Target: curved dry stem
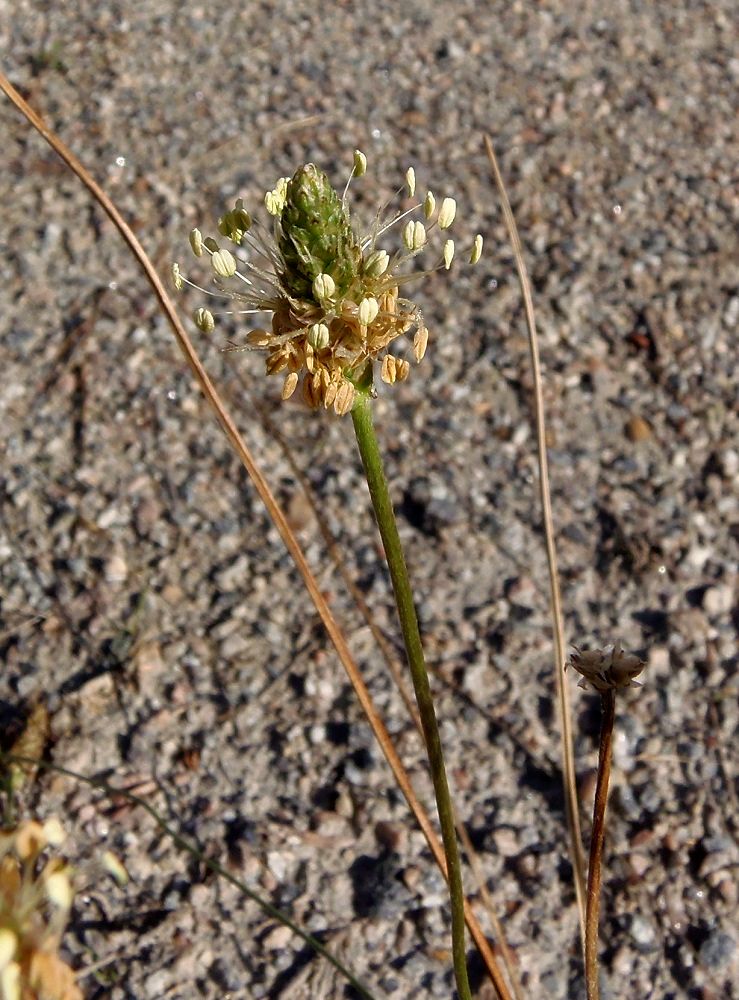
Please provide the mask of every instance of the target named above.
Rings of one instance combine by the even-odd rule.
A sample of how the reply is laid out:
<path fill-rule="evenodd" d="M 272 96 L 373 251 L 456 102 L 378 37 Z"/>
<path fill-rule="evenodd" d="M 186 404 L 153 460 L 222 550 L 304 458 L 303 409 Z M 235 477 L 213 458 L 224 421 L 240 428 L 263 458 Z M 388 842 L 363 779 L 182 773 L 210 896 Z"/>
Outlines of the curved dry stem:
<path fill-rule="evenodd" d="M 597 781 L 595 794 L 588 875 L 586 918 L 585 962 L 587 1000 L 599 1000 L 598 957 L 598 935 L 602 866 L 602 857 L 605 834 L 606 814 L 612 755 L 612 743 L 615 715 L 615 690 L 608 690 L 601 693 L 602 712 Z"/>
<path fill-rule="evenodd" d="M 561 731 L 561 750 L 569 843 L 569 851 L 572 865 L 583 947 L 585 939 L 585 901 L 584 856 L 578 806 L 570 704 L 564 671 L 566 656 L 549 481 L 541 371 L 533 301 L 521 243 L 516 224 L 491 141 L 484 136 L 485 147 L 499 194 L 507 230 L 514 254 L 519 282 L 524 303 L 534 384 L 535 414 L 540 495 L 542 507 L 550 585 L 550 603 L 555 643 L 555 675 Z"/>
<path fill-rule="evenodd" d="M 25 101 L 1 71 L 0 88 L 17 108 L 69 167 L 99 203 L 123 237 L 144 272 L 192 372 L 232 447 L 244 466 L 297 567 L 310 596 L 345 669 L 376 738 L 390 766 L 396 781 L 424 835 L 437 864 L 446 879 L 446 863 L 443 850 L 430 819 L 420 803 L 365 684 L 343 634 L 335 620 L 297 540 L 246 444 L 212 383 L 192 345 L 160 278 L 135 235 L 104 191 L 76 157 Z M 465 920 L 501 999 L 511 999 L 494 955 L 470 905 L 465 900 Z"/>

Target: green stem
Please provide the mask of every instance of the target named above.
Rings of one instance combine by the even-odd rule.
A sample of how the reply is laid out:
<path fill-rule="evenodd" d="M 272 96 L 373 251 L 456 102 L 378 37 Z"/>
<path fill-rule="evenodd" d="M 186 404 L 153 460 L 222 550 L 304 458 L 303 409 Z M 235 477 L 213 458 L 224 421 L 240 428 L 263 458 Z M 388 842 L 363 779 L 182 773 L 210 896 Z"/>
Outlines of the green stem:
<path fill-rule="evenodd" d="M 405 646 L 429 760 L 447 865 L 447 875 L 451 904 L 453 965 L 460 1000 L 472 1000 L 466 967 L 464 903 L 460 860 L 455 829 L 454 814 L 448 784 L 437 720 L 426 667 L 412 591 L 371 415 L 371 402 L 368 394 L 359 390 L 352 412 L 355 433 L 390 573 Z"/>
<path fill-rule="evenodd" d="M 585 965 L 587 996 L 588 1000 L 599 1000 L 598 959 L 598 933 L 603 849 L 605 833 L 605 823 L 612 754 L 612 743 L 615 715 L 615 691 L 611 689 L 601 692 L 602 712 L 597 781 L 594 805 L 586 904 Z"/>

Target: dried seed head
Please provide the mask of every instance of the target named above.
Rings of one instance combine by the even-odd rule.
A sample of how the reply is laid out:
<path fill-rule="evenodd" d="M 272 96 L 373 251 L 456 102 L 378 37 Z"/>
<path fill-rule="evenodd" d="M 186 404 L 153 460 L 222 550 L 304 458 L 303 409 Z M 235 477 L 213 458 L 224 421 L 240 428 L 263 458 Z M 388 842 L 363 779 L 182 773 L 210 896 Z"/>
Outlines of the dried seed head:
<path fill-rule="evenodd" d="M 601 649 L 581 650 L 576 647 L 568 662 L 583 677 L 578 686 L 587 688 L 587 682 L 600 692 L 631 686 L 641 686 L 634 678 L 642 672 L 646 664 L 637 655 L 624 653 L 619 643 Z"/>

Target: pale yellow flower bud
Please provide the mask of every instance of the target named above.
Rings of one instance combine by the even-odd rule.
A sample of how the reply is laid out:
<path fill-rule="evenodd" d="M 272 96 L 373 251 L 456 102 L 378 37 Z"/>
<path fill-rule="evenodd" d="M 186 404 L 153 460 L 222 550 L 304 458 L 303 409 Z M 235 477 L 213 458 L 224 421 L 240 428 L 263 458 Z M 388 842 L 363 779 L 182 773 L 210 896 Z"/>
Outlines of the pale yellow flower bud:
<path fill-rule="evenodd" d="M 10 962 L 0 973 L 0 996 L 2 996 L 2 1000 L 21 1000 L 21 968 L 17 962 Z"/>
<path fill-rule="evenodd" d="M 111 875 L 119 886 L 123 887 L 128 883 L 129 877 L 125 867 L 118 857 L 112 851 L 105 851 L 102 856 L 102 863 L 107 872 Z"/>
<path fill-rule="evenodd" d="M 454 258 L 455 245 L 453 240 L 450 239 L 445 242 L 443 250 L 443 256 L 445 267 L 448 271 Z"/>
<path fill-rule="evenodd" d="M 366 155 L 356 148 L 353 155 L 353 176 L 360 177 L 366 173 L 367 165 L 367 160 Z"/>
<path fill-rule="evenodd" d="M 176 262 L 172 264 L 171 273 L 173 285 L 178 292 L 184 287 L 179 264 Z"/>
<path fill-rule="evenodd" d="M 370 297 L 364 299 L 360 302 L 358 311 L 360 323 L 365 326 L 369 326 L 377 316 L 379 311 L 379 304 L 375 298 Z"/>
<path fill-rule="evenodd" d="M 315 297 L 317 301 L 322 302 L 331 299 L 335 292 L 335 283 L 333 279 L 329 274 L 321 273 L 314 279 L 312 288 Z"/>
<path fill-rule="evenodd" d="M 195 256 L 200 257 L 203 252 L 203 240 L 202 235 L 199 229 L 195 228 L 190 233 L 189 239 L 192 250 Z"/>
<path fill-rule="evenodd" d="M 12 960 L 15 955 L 18 943 L 16 935 L 8 928 L 2 928 L 0 931 L 0 970 L 5 969 Z"/>
<path fill-rule="evenodd" d="M 46 894 L 51 903 L 60 909 L 67 910 L 71 907 L 73 896 L 72 890 L 69 878 L 66 870 L 61 870 L 50 875 L 45 879 Z"/>
<path fill-rule="evenodd" d="M 483 247 L 483 235 L 477 234 L 475 238 L 470 256 L 470 263 L 474 264 L 478 262 L 481 256 Z"/>
<path fill-rule="evenodd" d="M 197 309 L 194 315 L 194 320 L 199 329 L 205 333 L 211 333 L 215 327 L 214 317 L 210 311 L 202 307 Z"/>
<path fill-rule="evenodd" d="M 430 190 L 426 196 L 423 206 L 424 214 L 427 220 L 430 219 L 434 212 L 436 204 L 435 198 L 432 192 Z"/>
<path fill-rule="evenodd" d="M 329 327 L 324 323 L 317 323 L 308 328 L 307 343 L 315 350 L 323 350 L 328 346 L 330 338 Z"/>
<path fill-rule="evenodd" d="M 366 259 L 364 265 L 364 272 L 367 276 L 375 278 L 380 276 L 385 273 L 389 265 L 390 258 L 388 253 L 384 250 L 375 250 Z"/>
<path fill-rule="evenodd" d="M 406 181 L 408 188 L 410 196 L 413 197 L 415 193 L 416 185 L 415 171 L 413 167 L 409 167 L 406 173 Z"/>
<path fill-rule="evenodd" d="M 286 203 L 287 189 L 289 178 L 283 177 L 278 180 L 274 189 L 265 195 L 265 205 L 269 214 L 276 216 L 280 215 Z"/>
<path fill-rule="evenodd" d="M 450 197 L 445 197 L 442 202 L 438 218 L 438 224 L 440 229 L 448 229 L 452 224 L 456 214 L 456 200 Z"/>
<path fill-rule="evenodd" d="M 231 277 L 236 273 L 236 262 L 231 252 L 227 249 L 219 249 L 212 254 L 211 263 L 214 271 L 218 276 L 226 278 Z"/>
<path fill-rule="evenodd" d="M 421 249 L 426 243 L 426 231 L 424 225 L 418 221 L 409 221 L 405 227 L 403 233 L 403 240 L 404 244 L 409 251 L 415 252 Z"/>
<path fill-rule="evenodd" d="M 48 843 L 53 846 L 59 846 L 66 840 L 66 833 L 60 821 L 55 817 L 51 817 L 43 823 L 43 830 Z"/>
<path fill-rule="evenodd" d="M 21 860 L 26 861 L 35 859 L 47 845 L 47 839 L 41 824 L 33 819 L 22 824 L 15 833 L 15 846 L 16 852 Z"/>

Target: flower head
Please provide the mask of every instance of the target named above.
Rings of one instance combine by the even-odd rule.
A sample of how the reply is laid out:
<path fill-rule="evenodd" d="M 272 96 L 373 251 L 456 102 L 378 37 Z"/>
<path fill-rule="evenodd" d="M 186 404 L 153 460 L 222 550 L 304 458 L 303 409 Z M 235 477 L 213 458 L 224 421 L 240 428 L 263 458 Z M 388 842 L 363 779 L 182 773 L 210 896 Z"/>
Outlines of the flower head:
<path fill-rule="evenodd" d="M 265 196 L 265 207 L 274 220 L 269 236 L 244 208 L 241 198 L 218 222 L 218 233 L 251 253 L 244 258 L 194 229 L 189 238 L 194 255 L 209 254 L 216 293 L 207 292 L 247 306 L 224 314 L 271 314 L 270 329 L 252 329 L 246 336 L 246 347 L 266 351 L 266 374 L 284 373 L 282 397 L 288 399 L 302 380 L 302 397 L 312 407 L 324 406 L 341 415 L 352 409 L 357 384 L 371 385 L 375 361 L 379 363 L 382 380 L 390 384 L 408 378 L 409 363 L 388 353 L 388 347 L 402 334 L 412 338 L 415 361 L 421 362 L 429 336 L 418 305 L 400 294 L 401 287 L 431 271 L 409 272 L 408 263 L 427 247 L 432 230 L 446 230 L 454 221 L 456 201 L 445 197 L 438 212 L 433 194 L 386 219 L 382 208 L 367 235 L 358 235 L 347 207 L 348 182 L 341 196 L 318 167 L 309 163 L 298 168 L 291 178 L 281 178 Z M 394 251 L 379 247 L 379 242 L 396 223 L 402 223 L 402 249 Z M 198 327 L 208 333 L 221 313 L 201 308 L 195 314 Z M 454 244 L 448 239 L 435 269 L 451 267 Z M 356 149 L 350 181 L 366 171 L 366 156 Z M 176 264 L 172 266 L 175 288 L 190 283 Z M 415 170 L 408 169 L 404 191 L 415 194 Z M 425 222 L 410 217 L 420 211 Z"/>
<path fill-rule="evenodd" d="M 58 820 L 50 820 L 43 824 L 35 821 L 25 822 L 13 830 L 0 832 L 0 995 L 5 1000 L 42 996 L 51 1000 L 82 1000 L 82 993 L 76 984 L 73 970 L 59 957 L 58 950 L 71 905 L 72 893 L 69 868 L 58 858 L 51 858 L 41 865 L 41 856 L 48 846 L 58 846 L 65 837 Z"/>
<path fill-rule="evenodd" d="M 578 686 L 585 688 L 590 684 L 599 692 L 632 686 L 641 686 L 634 678 L 640 674 L 646 663 L 634 654 L 626 654 L 618 643 L 601 650 L 581 650 L 576 647 L 568 663 L 583 676 Z"/>

